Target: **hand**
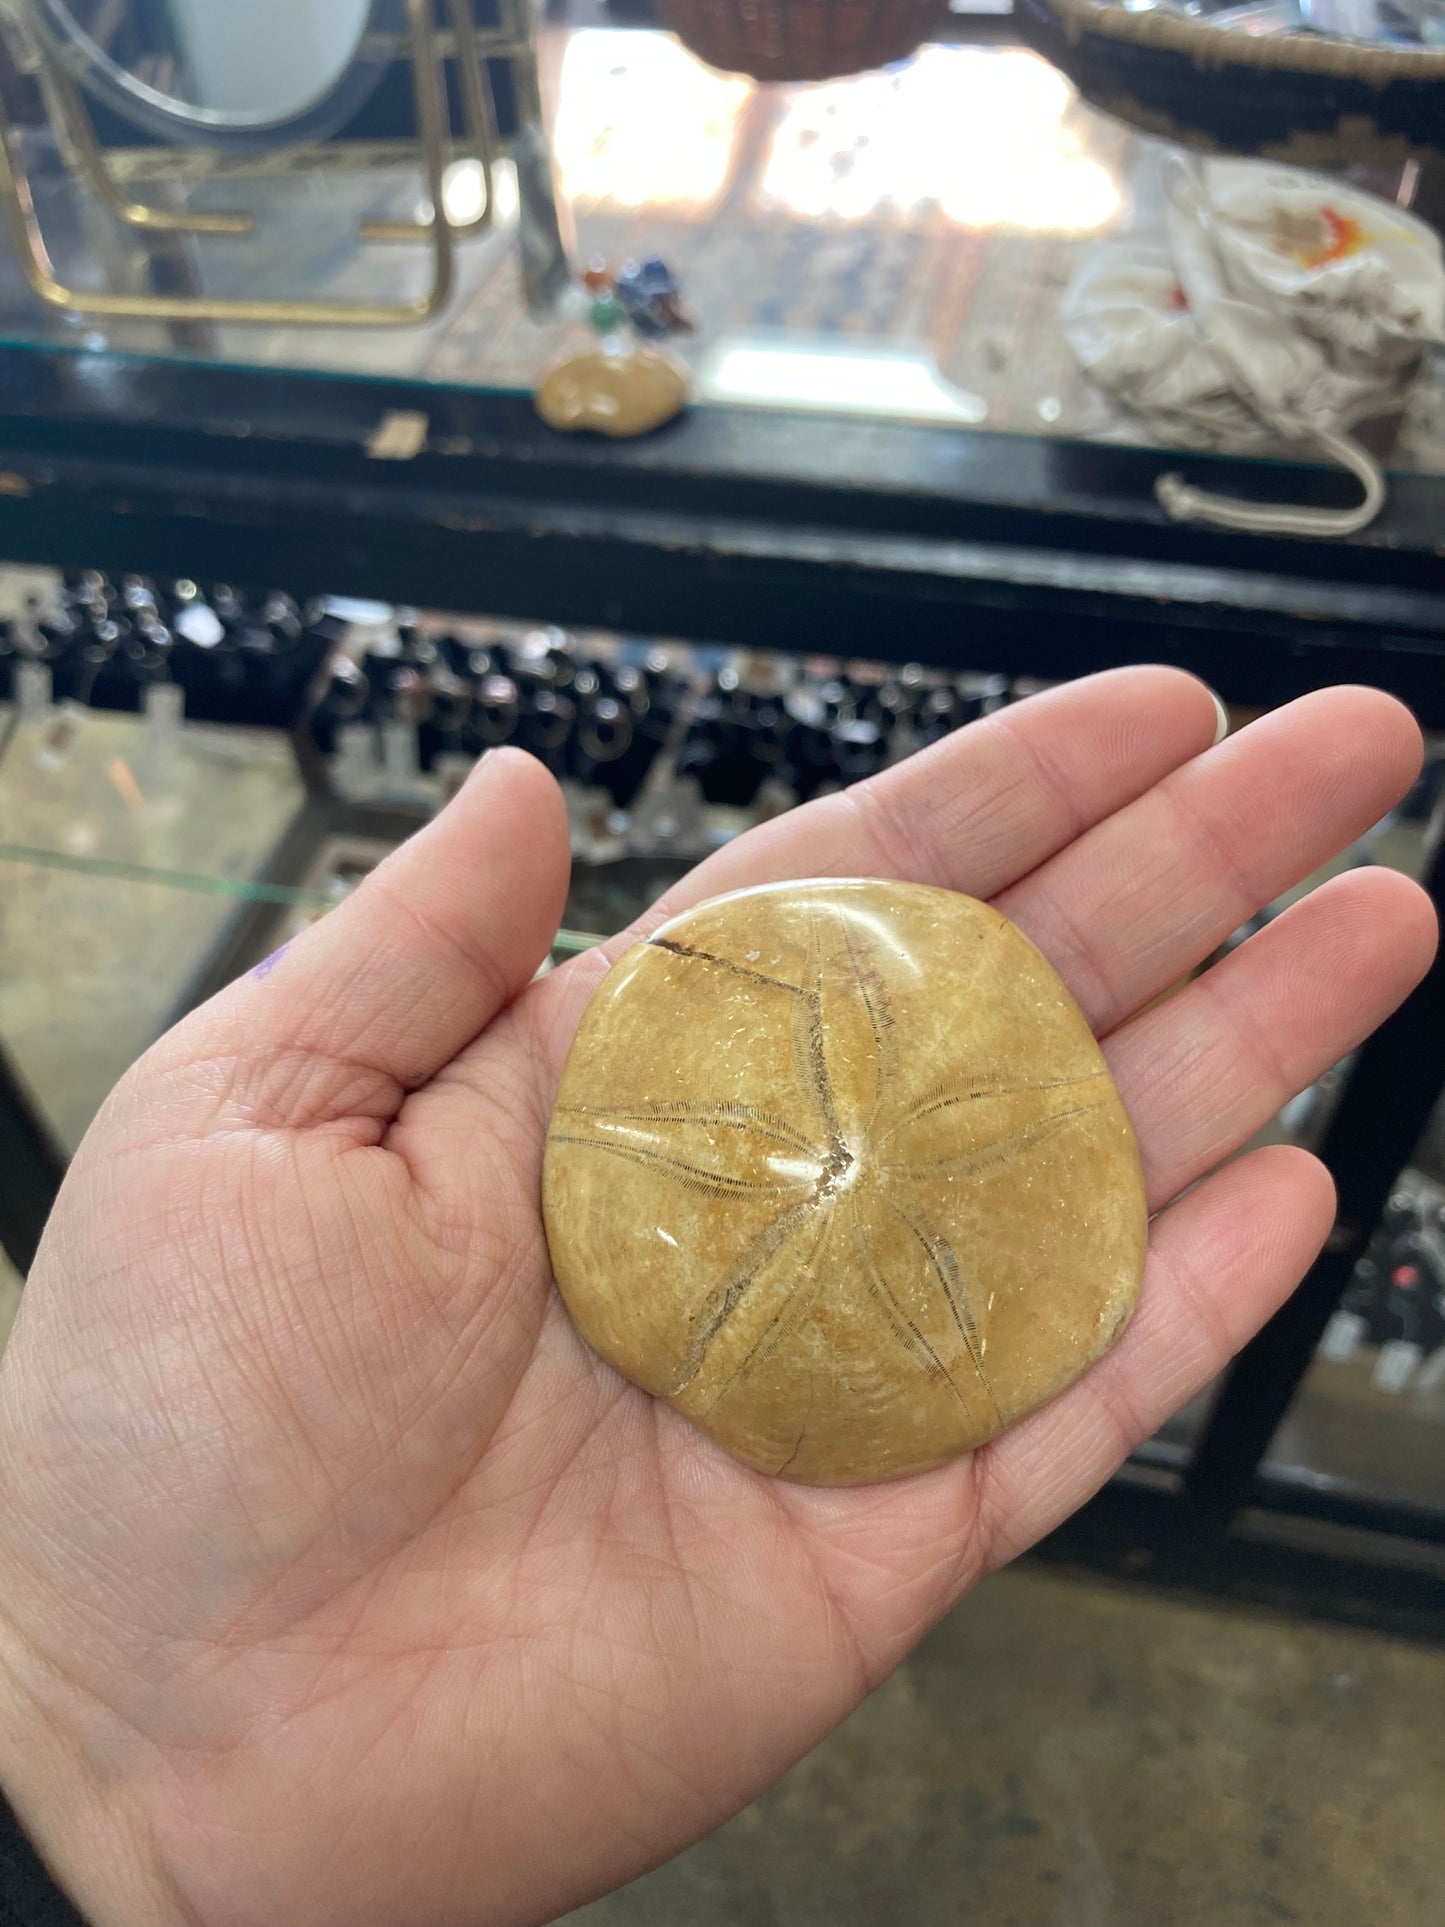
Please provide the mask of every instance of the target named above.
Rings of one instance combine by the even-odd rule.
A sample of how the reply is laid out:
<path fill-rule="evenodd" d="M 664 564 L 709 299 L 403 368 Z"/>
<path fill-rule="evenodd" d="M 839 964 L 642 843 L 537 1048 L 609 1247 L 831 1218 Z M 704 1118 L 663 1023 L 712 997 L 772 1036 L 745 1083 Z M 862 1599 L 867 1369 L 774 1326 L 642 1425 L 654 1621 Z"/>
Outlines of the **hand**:
<path fill-rule="evenodd" d="M 1138 1130 L 1154 1221 L 1144 1299 L 1119 1346 L 1059 1400 L 964 1461 L 906 1482 L 849 1492 L 791 1487 L 754 1474 L 593 1358 L 574 1333 L 552 1288 L 537 1203 L 544 1128 L 569 1041 L 587 998 L 632 933 L 528 987 L 560 920 L 569 869 L 564 808 L 548 775 L 516 751 L 488 758 L 454 804 L 319 925 L 167 1035 L 120 1083 L 79 1152 L 37 1261 L 0 1379 L 0 1781 L 78 1905 L 101 1927 L 408 1927 L 539 1921 L 646 1869 L 720 1823 L 828 1732 L 968 1588 L 1065 1518 L 1247 1339 L 1301 1277 L 1332 1223 L 1332 1185 L 1311 1156 L 1274 1147 L 1219 1167 L 1279 1106 L 1375 1028 L 1424 972 L 1435 940 L 1429 901 L 1402 876 L 1371 868 L 1339 875 L 1166 1003 L 1149 1007 L 1239 924 L 1378 820 L 1417 775 L 1420 737 L 1408 713 L 1379 693 L 1338 689 L 1299 702 L 1211 749 L 1216 710 L 1202 685 L 1170 669 L 1133 669 L 1062 688 L 980 723 L 870 783 L 759 828 L 704 864 L 636 928 L 744 883 L 812 874 L 893 874 L 990 898 L 1045 950 L 1095 1025 Z"/>

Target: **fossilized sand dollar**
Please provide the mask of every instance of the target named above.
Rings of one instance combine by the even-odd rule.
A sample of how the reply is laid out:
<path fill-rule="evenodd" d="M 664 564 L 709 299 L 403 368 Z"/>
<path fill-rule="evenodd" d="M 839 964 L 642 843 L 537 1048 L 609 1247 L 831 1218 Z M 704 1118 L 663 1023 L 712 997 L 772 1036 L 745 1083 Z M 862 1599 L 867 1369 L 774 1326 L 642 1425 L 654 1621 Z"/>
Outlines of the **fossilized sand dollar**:
<path fill-rule="evenodd" d="M 839 1485 L 896 1477 L 949 1459 L 1032 1411 L 1072 1382 L 1118 1335 L 1138 1298 L 1148 1228 L 1142 1178 L 1130 1121 L 1086 1021 L 1049 965 L 1015 926 L 981 903 L 940 889 L 871 880 L 826 880 L 751 889 L 694 908 L 627 952 L 603 981 L 585 1014 L 562 1078 L 543 1171 L 546 1227 L 556 1278 L 573 1320 L 593 1349 L 643 1389 L 669 1401 L 750 1466 L 794 1480 Z"/>

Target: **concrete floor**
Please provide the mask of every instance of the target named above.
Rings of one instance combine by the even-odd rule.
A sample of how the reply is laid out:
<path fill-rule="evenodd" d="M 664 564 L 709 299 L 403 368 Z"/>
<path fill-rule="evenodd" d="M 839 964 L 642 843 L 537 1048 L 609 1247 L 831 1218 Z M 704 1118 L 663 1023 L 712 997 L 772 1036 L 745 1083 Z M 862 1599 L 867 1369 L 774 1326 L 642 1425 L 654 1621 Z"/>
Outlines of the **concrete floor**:
<path fill-rule="evenodd" d="M 1438 1927 L 1445 1919 L 1445 1653 L 1263 1614 L 1186 1603 L 1024 1564 L 987 1582 L 835 1735 L 752 1807 L 678 1861 L 568 1918 L 575 1927 L 1087 1927 L 1260 1927 L 1290 1921 L 1314 1927 Z"/>

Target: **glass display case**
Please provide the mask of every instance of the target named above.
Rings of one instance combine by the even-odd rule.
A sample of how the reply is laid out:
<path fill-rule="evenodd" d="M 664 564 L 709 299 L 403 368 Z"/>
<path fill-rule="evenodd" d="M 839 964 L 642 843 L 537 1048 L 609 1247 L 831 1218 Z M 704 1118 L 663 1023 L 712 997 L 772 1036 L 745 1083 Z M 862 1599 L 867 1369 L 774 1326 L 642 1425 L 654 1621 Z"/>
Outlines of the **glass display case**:
<path fill-rule="evenodd" d="M 563 0 L 537 10 L 532 107 L 486 43 L 496 138 L 467 152 L 454 27 L 439 29 L 456 129 L 437 188 L 453 249 L 446 298 L 407 328 L 314 319 L 322 304 L 422 303 L 436 266 L 422 229 L 439 223 L 401 91 L 383 80 L 346 129 L 268 153 L 159 143 L 96 108 L 95 131 L 122 198 L 176 218 L 157 227 L 118 218 L 34 105 L 23 59 L 0 80 L 39 224 L 73 285 L 197 300 L 195 313 L 69 313 L 39 297 L 14 248 L 0 255 L 0 555 L 66 572 L 83 622 L 125 624 L 133 652 L 31 633 L 56 581 L 3 575 L 26 645 L 0 650 L 0 1106 L 27 1235 L 101 1095 L 151 1035 L 327 907 L 440 802 L 479 748 L 516 730 L 566 781 L 578 867 L 557 956 L 619 929 L 716 841 L 1039 684 L 1125 661 L 1168 660 L 1202 673 L 1240 713 L 1350 678 L 1392 689 L 1445 729 L 1445 360 L 1424 346 L 1358 434 L 1386 481 L 1380 514 L 1340 539 L 1174 521 L 1155 486 L 1172 469 L 1206 494 L 1345 515 L 1357 486 L 1336 464 L 1260 428 L 1171 436 L 1086 371 L 1069 324 L 1071 291 L 1105 246 L 1158 247 L 1170 226 L 1169 146 L 1086 103 L 1058 70 L 1015 40 L 1006 14 L 956 19 L 949 35 L 883 72 L 801 86 L 711 70 L 643 8 Z M 1438 974 L 1390 1027 L 1272 1127 L 1320 1149 L 1343 1182 L 1340 1232 L 1295 1303 L 1232 1374 L 1142 1450 L 1124 1482 L 1157 1550 L 1175 1513 L 1226 1522 L 1254 1508 L 1442 1539 L 1441 1165 L 1425 1121 L 1445 1079 Z M 688 370 L 694 401 L 680 421 L 637 443 L 557 435 L 532 407 L 538 372 L 589 334 L 582 269 L 665 260 L 693 326 L 667 343 Z M 1394 862 L 1442 890 L 1430 790 L 1346 860 Z M 1372 158 L 1331 178 L 1403 208 L 1427 178 L 1420 161 Z M 241 323 L 224 306 L 257 293 L 313 314 Z M 159 651 L 142 620 L 150 599 L 171 643 Z"/>
<path fill-rule="evenodd" d="M 1439 1107 L 1392 1193 L 1365 1255 L 1360 1259 L 1262 1463 L 1264 1475 L 1283 1484 L 1317 1491 L 1380 1495 L 1405 1514 L 1445 1512 L 1445 1159 L 1445 1108 Z"/>
<path fill-rule="evenodd" d="M 521 741 L 555 770 L 568 804 L 576 868 L 553 963 L 622 929 L 708 851 L 779 810 L 862 778 L 1035 687 L 999 673 L 703 646 L 334 598 L 303 605 L 281 592 L 246 595 L 221 584 L 22 571 L 2 577 L 11 610 L 0 665 L 8 698 L 0 741 L 0 917 L 7 967 L 0 981 L 0 1032 L 13 1076 L 63 1162 L 112 1083 L 156 1033 L 337 903 L 389 849 L 438 808 L 486 746 Z M 1313 1356 L 1298 1355 L 1299 1388 L 1232 1500 L 1342 1516 L 1431 1540 L 1445 1532 L 1439 1448 L 1445 1363 L 1445 1181 L 1438 1111 L 1406 1171 L 1392 1178 L 1378 1221 L 1351 1231 L 1360 1248 Z M 1355 1059 L 1330 1071 L 1259 1134 L 1320 1149 L 1349 1187 L 1361 1106 Z M 1134 1475 L 1208 1492 L 1221 1411 L 1236 1394 L 1227 1378 L 1173 1418 L 1136 1456 Z M 1379 861 L 1421 876 L 1438 826 L 1445 746 L 1437 741 L 1418 792 L 1333 866 Z M 187 689 L 202 707 L 254 710 L 281 661 L 301 653 L 311 665 L 288 730 L 182 719 Z M 146 652 L 167 654 L 162 676 Z"/>

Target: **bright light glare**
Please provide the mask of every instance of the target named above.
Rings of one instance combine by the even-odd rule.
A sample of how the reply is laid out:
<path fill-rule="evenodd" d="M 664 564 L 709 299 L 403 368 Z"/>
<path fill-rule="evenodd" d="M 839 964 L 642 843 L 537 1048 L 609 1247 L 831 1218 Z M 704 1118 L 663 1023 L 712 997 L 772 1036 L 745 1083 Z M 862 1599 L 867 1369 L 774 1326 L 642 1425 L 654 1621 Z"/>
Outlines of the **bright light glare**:
<path fill-rule="evenodd" d="M 861 77 L 796 93 L 777 129 L 761 183 L 761 202 L 809 218 L 857 220 L 886 209 L 908 210 L 932 202 L 960 226 L 1082 233 L 1104 228 L 1121 210 L 1119 188 L 1107 169 L 1087 156 L 1065 119 L 1075 96 L 1065 78 L 1025 50 L 931 47 L 896 72 Z"/>
<path fill-rule="evenodd" d="M 978 423 L 988 415 L 986 405 L 977 397 L 949 387 L 923 359 L 902 353 L 837 349 L 824 343 L 779 345 L 742 344 L 720 347 L 714 364 L 699 371 L 700 386 L 709 399 L 770 405 Z"/>
<path fill-rule="evenodd" d="M 448 221 L 457 226 L 464 226 L 479 218 L 484 211 L 486 198 L 484 172 L 480 161 L 473 159 L 461 159 L 448 166 L 443 177 L 443 202 Z"/>
<path fill-rule="evenodd" d="M 570 35 L 562 60 L 559 109 L 554 134 L 554 153 L 564 194 L 575 203 L 607 203 L 628 208 L 646 205 L 702 210 L 718 197 L 729 177 L 740 115 L 755 90 L 752 81 L 718 74 L 694 58 L 671 36 L 660 32 L 589 29 Z"/>

